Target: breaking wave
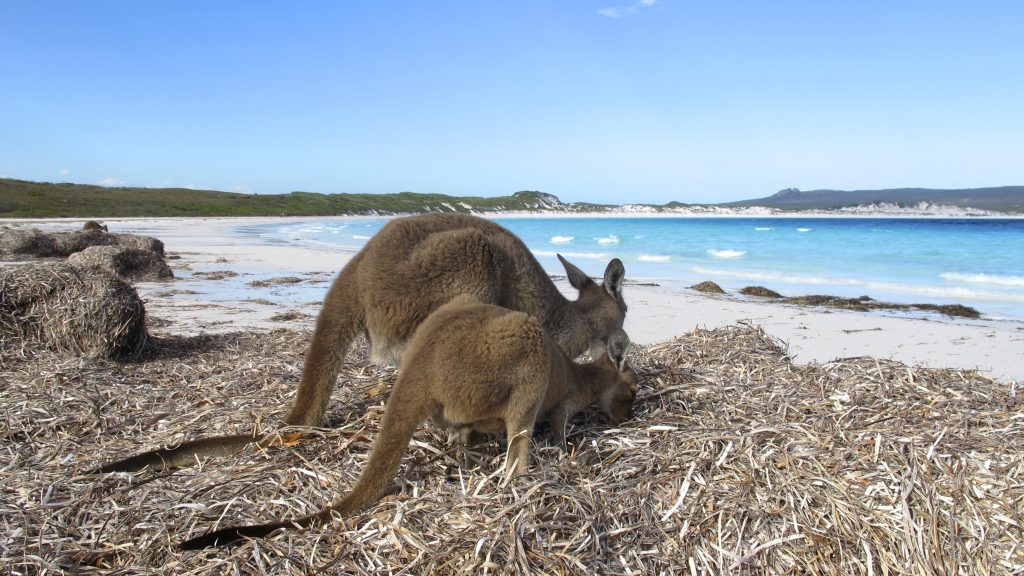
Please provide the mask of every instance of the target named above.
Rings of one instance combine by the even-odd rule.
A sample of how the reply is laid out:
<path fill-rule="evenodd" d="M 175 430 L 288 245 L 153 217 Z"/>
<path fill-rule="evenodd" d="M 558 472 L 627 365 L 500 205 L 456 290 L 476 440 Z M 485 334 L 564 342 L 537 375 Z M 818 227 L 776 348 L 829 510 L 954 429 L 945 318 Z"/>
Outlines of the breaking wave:
<path fill-rule="evenodd" d="M 748 251 L 730 250 L 722 250 L 710 249 L 706 252 L 712 256 L 718 258 L 728 259 L 739 258 L 745 255 Z"/>
<path fill-rule="evenodd" d="M 1011 276 L 979 273 L 971 274 L 948 272 L 940 274 L 940 278 L 945 280 L 983 284 L 992 284 L 1002 286 L 1013 286 L 1024 287 L 1024 277 L 1020 276 Z"/>

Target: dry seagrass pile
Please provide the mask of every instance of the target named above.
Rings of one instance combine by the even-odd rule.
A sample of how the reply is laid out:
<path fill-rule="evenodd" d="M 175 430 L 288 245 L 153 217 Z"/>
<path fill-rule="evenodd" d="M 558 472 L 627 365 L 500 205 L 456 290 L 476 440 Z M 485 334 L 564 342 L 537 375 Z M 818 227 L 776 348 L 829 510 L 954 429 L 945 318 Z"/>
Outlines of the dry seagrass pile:
<path fill-rule="evenodd" d="M 33 228 L 10 228 L 5 226 L 0 228 L 0 260 L 13 258 L 22 259 L 26 257 L 45 258 L 66 258 L 73 254 L 95 246 L 115 246 L 128 249 L 152 252 L 162 258 L 164 254 L 164 246 L 161 240 L 150 237 L 131 234 L 118 234 L 94 229 L 66 232 L 46 232 Z"/>
<path fill-rule="evenodd" d="M 104 573 L 115 574 L 933 574 L 1011 574 L 1024 572 L 1024 417 L 1011 386 L 971 372 L 923 369 L 867 358 L 807 366 L 792 364 L 778 343 L 753 326 L 694 332 L 632 353 L 643 384 L 635 421 L 611 430 L 594 412 L 577 419 L 570 433 L 575 453 L 565 458 L 542 429 L 537 433 L 531 471 L 502 487 L 499 443 L 470 452 L 428 425 L 416 434 L 389 495 L 365 512 L 314 530 L 286 532 L 231 548 L 179 553 L 174 544 L 219 526 L 307 514 L 350 487 L 364 467 L 394 372 L 368 366 L 363 346 L 351 353 L 329 412 L 332 428 L 314 431 L 307 442 L 214 460 L 166 475 L 85 474 L 105 460 L 204 435 L 272 429 L 282 420 L 296 386 L 309 333 L 284 331 L 157 339 L 147 360 L 124 364 L 102 358 L 82 359 L 45 351 L 0 355 L 0 390 L 5 416 L 0 422 L 0 565 L 10 574 Z"/>
<path fill-rule="evenodd" d="M 122 278 L 133 281 L 157 281 L 173 279 L 173 271 L 165 261 L 162 255 L 154 251 L 129 248 L 118 246 L 92 246 L 71 254 L 67 260 L 68 264 L 84 268 L 97 268 L 106 270 Z"/>
<path fill-rule="evenodd" d="M 116 357 L 137 357 L 144 353 L 148 341 L 144 305 L 133 286 L 112 273 L 101 269 L 80 267 L 60 262 L 41 262 L 0 268 L 0 345 L 5 356 L 13 353 L 25 354 L 35 348 L 45 347 L 55 351 Z"/>

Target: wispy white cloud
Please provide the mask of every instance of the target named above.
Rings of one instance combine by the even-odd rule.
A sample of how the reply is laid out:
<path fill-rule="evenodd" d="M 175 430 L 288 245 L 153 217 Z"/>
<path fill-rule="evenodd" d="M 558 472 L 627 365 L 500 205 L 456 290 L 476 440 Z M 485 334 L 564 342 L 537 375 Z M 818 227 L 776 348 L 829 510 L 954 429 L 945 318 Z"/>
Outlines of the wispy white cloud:
<path fill-rule="evenodd" d="M 110 177 L 104 179 L 99 182 L 99 185 L 104 186 L 119 186 L 124 185 L 125 181 L 123 179 L 115 177 Z"/>
<path fill-rule="evenodd" d="M 65 168 L 63 168 L 59 170 L 59 174 L 62 176 L 66 176 L 69 174 L 69 170 Z"/>
<path fill-rule="evenodd" d="M 621 18 L 621 17 L 635 14 L 642 9 L 649 8 L 655 6 L 658 0 L 640 0 L 632 4 L 625 6 L 615 6 L 602 8 L 596 11 L 598 14 L 609 18 Z"/>

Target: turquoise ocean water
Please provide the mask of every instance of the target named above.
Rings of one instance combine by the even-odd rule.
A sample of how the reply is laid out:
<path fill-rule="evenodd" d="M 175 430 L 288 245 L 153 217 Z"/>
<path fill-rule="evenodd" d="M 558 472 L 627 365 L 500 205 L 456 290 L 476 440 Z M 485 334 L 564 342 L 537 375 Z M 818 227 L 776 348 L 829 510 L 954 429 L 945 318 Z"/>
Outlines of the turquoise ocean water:
<path fill-rule="evenodd" d="M 876 299 L 900 303 L 960 303 L 976 307 L 988 318 L 1024 320 L 1024 219 L 729 218 L 556 218 L 498 218 L 494 220 L 520 236 L 550 273 L 563 272 L 555 256 L 559 252 L 592 275 L 599 275 L 610 257 L 623 259 L 629 279 L 679 287 L 711 279 L 730 292 L 749 285 L 762 285 L 786 295 L 827 294 L 851 297 L 868 295 Z M 332 246 L 348 251 L 359 249 L 387 221 L 383 219 L 315 220 L 245 227 L 240 232 L 274 243 Z"/>

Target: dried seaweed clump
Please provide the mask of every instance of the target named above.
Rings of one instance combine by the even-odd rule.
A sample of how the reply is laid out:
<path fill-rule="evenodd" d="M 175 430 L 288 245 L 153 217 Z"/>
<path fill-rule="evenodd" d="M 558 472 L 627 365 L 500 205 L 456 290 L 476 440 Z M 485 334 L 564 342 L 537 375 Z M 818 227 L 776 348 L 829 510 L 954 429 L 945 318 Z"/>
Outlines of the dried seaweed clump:
<path fill-rule="evenodd" d="M 156 252 L 160 257 L 164 257 L 164 244 L 159 240 L 152 237 L 129 234 L 112 234 L 100 229 L 93 229 L 79 231 L 46 233 L 36 229 L 12 229 L 0 231 L 0 256 L 29 256 L 41 258 L 52 257 L 66 258 L 72 254 L 93 246 L 118 246 L 126 248 Z"/>
<path fill-rule="evenodd" d="M 112 273 L 122 278 L 133 281 L 155 281 L 173 279 L 173 272 L 160 255 L 154 251 L 129 248 L 118 246 L 93 246 L 72 254 L 68 257 L 67 262 L 72 265 L 81 267 L 102 269 Z"/>
<path fill-rule="evenodd" d="M 777 292 L 762 286 L 749 286 L 741 289 L 740 294 L 765 298 L 782 298 L 783 296 Z"/>
<path fill-rule="evenodd" d="M 981 316 L 980 312 L 975 308 L 959 304 L 947 304 L 943 305 L 929 304 L 911 304 L 912 308 L 920 310 L 937 312 L 948 316 L 970 318 L 975 319 Z"/>
<path fill-rule="evenodd" d="M 136 357 L 144 351 L 147 341 L 144 305 L 132 286 L 111 273 L 93 268 L 81 268 L 63 263 L 36 263 L 0 269 L 0 336 L 5 352 L 13 350 L 16 342 L 22 346 L 41 347 L 63 352 L 114 357 Z"/>
<path fill-rule="evenodd" d="M 53 236 L 34 228 L 30 229 L 6 228 L 0 230 L 0 256 L 9 258 L 29 256 L 40 257 L 55 257 L 59 256 Z"/>
<path fill-rule="evenodd" d="M 278 285 L 285 285 L 301 283 L 303 281 L 300 277 L 288 276 L 286 277 L 278 277 L 262 280 L 255 280 L 248 283 L 249 287 L 260 288 Z"/>
<path fill-rule="evenodd" d="M 689 287 L 692 289 L 701 292 L 715 294 L 725 294 L 726 292 L 716 283 L 712 281 L 705 281 Z"/>
<path fill-rule="evenodd" d="M 859 311 L 874 311 L 881 310 L 937 312 L 948 316 L 970 318 L 978 318 L 982 315 L 974 308 L 959 304 L 899 304 L 877 301 L 867 296 L 863 296 L 856 298 L 847 298 L 825 295 L 810 295 L 804 296 L 783 298 L 782 303 L 811 306 L 821 306 Z"/>
<path fill-rule="evenodd" d="M 869 297 L 851 298 L 846 298 L 829 295 L 807 295 L 803 296 L 784 298 L 783 303 L 807 306 L 819 306 L 858 311 L 866 311 L 872 308 Z"/>
<path fill-rule="evenodd" d="M 162 241 L 152 237 L 129 234 L 113 234 L 94 229 L 81 231 L 54 233 L 53 235 L 59 255 L 65 257 L 93 246 L 118 246 L 132 249 L 152 251 L 163 257 L 164 253 L 164 246 Z"/>

